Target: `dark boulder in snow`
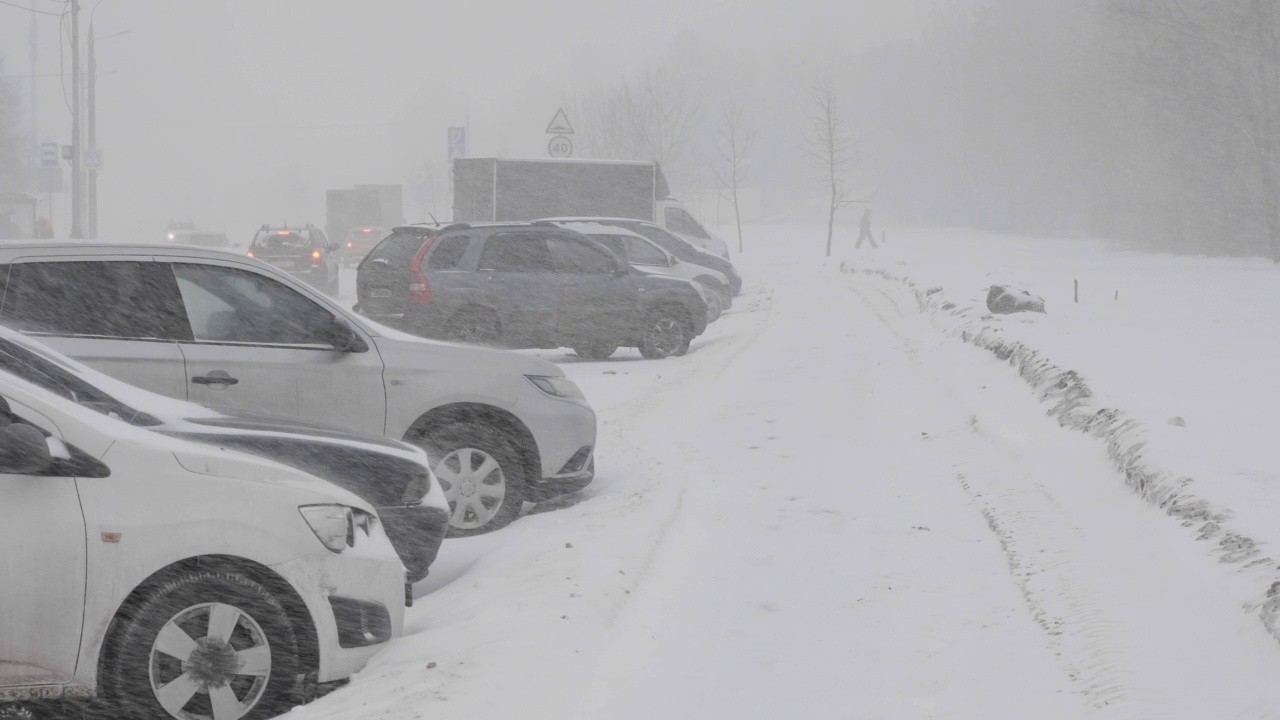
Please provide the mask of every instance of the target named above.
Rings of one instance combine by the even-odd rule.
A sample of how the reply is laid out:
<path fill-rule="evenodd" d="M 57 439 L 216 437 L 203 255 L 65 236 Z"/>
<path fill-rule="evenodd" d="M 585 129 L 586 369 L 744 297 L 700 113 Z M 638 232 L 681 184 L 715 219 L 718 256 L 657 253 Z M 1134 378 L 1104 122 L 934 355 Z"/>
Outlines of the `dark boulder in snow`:
<path fill-rule="evenodd" d="M 987 307 L 992 313 L 1001 314 L 1010 314 L 1020 312 L 1034 312 L 1045 313 L 1044 300 L 1024 290 L 1007 285 L 992 285 L 989 289 L 987 299 Z"/>

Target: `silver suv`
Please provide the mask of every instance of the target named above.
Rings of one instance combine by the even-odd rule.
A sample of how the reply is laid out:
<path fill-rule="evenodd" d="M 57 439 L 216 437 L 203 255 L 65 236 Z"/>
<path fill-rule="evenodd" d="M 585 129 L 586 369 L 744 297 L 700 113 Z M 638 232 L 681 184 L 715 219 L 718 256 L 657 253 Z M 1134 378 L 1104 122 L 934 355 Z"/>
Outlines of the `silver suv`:
<path fill-rule="evenodd" d="M 252 258 L 210 250 L 139 245 L 14 243 L 0 245 L 0 323 L 39 337 L 50 346 L 109 375 L 154 392 L 203 404 L 323 423 L 348 430 L 406 440 L 425 449 L 451 505 L 451 535 L 483 533 L 513 521 L 525 501 L 540 501 L 585 487 L 593 479 L 596 417 L 577 386 L 555 365 L 519 354 L 431 341 L 397 332 L 354 314 L 287 273 Z"/>

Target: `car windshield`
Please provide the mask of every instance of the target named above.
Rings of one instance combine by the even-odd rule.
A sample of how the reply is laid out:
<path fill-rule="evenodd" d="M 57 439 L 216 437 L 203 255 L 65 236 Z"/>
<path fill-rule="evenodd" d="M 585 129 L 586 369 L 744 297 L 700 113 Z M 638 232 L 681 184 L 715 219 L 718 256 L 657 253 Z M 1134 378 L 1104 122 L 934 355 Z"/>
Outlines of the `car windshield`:
<path fill-rule="evenodd" d="M 143 426 L 152 426 L 160 424 L 159 420 L 118 400 L 84 380 L 74 369 L 44 354 L 38 354 L 7 339 L 0 339 L 0 369 L 85 407 L 134 425 Z"/>

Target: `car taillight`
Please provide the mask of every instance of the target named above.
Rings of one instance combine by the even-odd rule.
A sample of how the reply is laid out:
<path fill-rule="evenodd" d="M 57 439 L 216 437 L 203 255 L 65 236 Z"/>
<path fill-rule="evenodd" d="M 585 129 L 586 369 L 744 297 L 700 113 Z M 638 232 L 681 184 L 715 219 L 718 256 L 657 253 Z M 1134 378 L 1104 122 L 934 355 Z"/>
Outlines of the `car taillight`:
<path fill-rule="evenodd" d="M 426 239 L 424 243 L 415 256 L 410 267 L 414 280 L 409 287 L 409 303 L 414 304 L 426 304 L 432 301 L 430 289 L 426 279 L 421 270 L 422 261 L 437 237 L 433 236 Z"/>
<path fill-rule="evenodd" d="M 351 241 L 347 242 L 346 247 L 349 249 L 353 248 L 353 242 L 349 242 Z"/>
<path fill-rule="evenodd" d="M 251 250 L 246 253 L 248 257 L 255 257 L 255 253 Z"/>
<path fill-rule="evenodd" d="M 311 258 L 313 262 L 319 262 L 322 258 L 322 254 L 320 250 L 313 250 L 312 255 L 311 253 Z"/>

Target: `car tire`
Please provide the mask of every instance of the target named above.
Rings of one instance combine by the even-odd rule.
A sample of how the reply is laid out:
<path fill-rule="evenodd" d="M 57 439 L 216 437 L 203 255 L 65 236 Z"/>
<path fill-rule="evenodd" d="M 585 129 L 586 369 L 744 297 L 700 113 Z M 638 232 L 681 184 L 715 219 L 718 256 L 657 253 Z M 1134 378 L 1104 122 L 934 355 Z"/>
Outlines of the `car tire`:
<path fill-rule="evenodd" d="M 592 360 L 603 360 L 607 359 L 615 353 L 618 347 L 618 344 L 602 341 L 581 344 L 574 346 L 574 352 L 579 356 L 585 359 Z"/>
<path fill-rule="evenodd" d="M 498 319 L 492 311 L 484 308 L 473 307 L 460 310 L 450 319 L 446 327 L 446 335 L 448 339 L 458 342 L 475 345 L 490 346 L 498 344 L 500 329 Z"/>
<path fill-rule="evenodd" d="M 639 348 L 643 357 L 650 359 L 661 359 L 674 355 L 680 355 L 682 350 L 686 351 L 692 339 L 692 333 L 686 320 L 681 314 L 671 309 L 659 309 L 647 315 Z"/>
<path fill-rule="evenodd" d="M 499 431 L 478 422 L 457 422 L 429 429 L 405 439 L 427 451 L 433 470 L 449 503 L 450 519 L 448 537 L 463 537 L 488 533 L 510 524 L 520 514 L 524 499 L 524 468 L 514 444 Z"/>
<path fill-rule="evenodd" d="M 217 702 L 241 720 L 269 719 L 287 710 L 298 671 L 298 641 L 286 610 L 265 587 L 235 572 L 209 570 L 184 574 L 157 587 L 140 603 L 123 610 L 110 637 L 102 681 L 105 700 L 116 707 L 119 717 L 136 718 L 180 717 L 185 708 L 191 717 L 214 716 L 213 703 Z M 215 619 L 219 628 L 209 628 Z"/>

